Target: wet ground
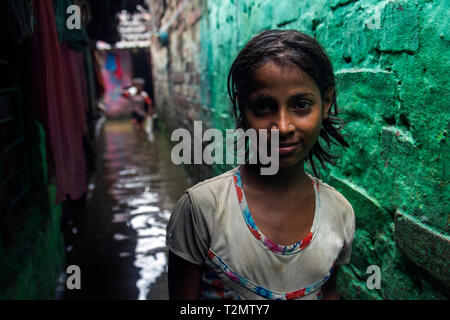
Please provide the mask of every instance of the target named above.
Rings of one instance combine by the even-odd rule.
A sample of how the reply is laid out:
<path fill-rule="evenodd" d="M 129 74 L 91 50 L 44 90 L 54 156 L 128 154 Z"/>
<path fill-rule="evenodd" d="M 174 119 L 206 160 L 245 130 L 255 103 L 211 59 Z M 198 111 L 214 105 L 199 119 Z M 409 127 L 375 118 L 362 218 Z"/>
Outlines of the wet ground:
<path fill-rule="evenodd" d="M 167 278 L 167 270 L 168 252 L 165 243 L 166 225 L 170 216 L 170 211 L 183 192 L 189 185 L 188 177 L 183 168 L 174 165 L 170 158 L 170 145 L 166 138 L 156 129 L 152 141 L 143 133 L 134 132 L 129 121 L 107 121 L 104 126 L 98 144 L 98 168 L 89 185 L 89 192 L 84 199 L 64 205 L 63 225 L 66 249 L 66 265 L 78 265 L 81 270 L 81 290 L 65 290 L 61 295 L 62 299 L 168 299 Z M 60 283 L 66 283 L 62 278 Z"/>

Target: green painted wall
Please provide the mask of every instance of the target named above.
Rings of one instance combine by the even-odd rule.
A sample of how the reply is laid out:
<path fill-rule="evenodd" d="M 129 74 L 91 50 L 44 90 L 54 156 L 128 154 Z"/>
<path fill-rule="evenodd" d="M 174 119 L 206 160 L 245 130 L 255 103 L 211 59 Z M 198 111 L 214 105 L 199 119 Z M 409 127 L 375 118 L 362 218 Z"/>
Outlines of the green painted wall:
<path fill-rule="evenodd" d="M 3 284 L 0 293 L 0 299 L 5 300 L 51 300 L 55 298 L 58 277 L 64 269 L 64 241 L 60 228 L 62 212 L 60 204 L 57 206 L 53 205 L 56 199 L 56 186 L 48 185 L 48 209 L 46 210 L 33 204 L 30 211 L 30 218 L 27 219 L 23 226 L 21 235 L 17 240 L 17 244 L 11 248 L 6 249 L 2 256 L 5 260 L 1 262 L 2 276 L 0 280 Z"/>
<path fill-rule="evenodd" d="M 351 264 L 342 268 L 338 275 L 339 290 L 346 299 L 437 299 L 448 298 L 450 285 L 450 259 L 448 202 L 449 190 L 448 164 L 449 98 L 448 91 L 450 60 L 450 1 L 400 0 L 391 1 L 357 0 L 278 1 L 204 0 L 203 15 L 200 22 L 202 89 L 201 95 L 203 104 L 208 110 L 204 113 L 211 121 L 211 125 L 222 129 L 234 127 L 226 90 L 226 78 L 231 64 L 238 52 L 253 35 L 268 28 L 296 29 L 316 37 L 326 50 L 334 66 L 337 79 L 338 101 L 342 117 L 350 122 L 344 131 L 351 148 L 347 150 L 334 150 L 340 157 L 337 165 L 322 171 L 321 178 L 341 191 L 351 202 L 356 212 L 357 228 Z M 381 270 L 381 290 L 366 287 L 367 269 L 371 265 L 378 265 Z M 216 166 L 217 173 L 229 168 L 224 166 Z"/>
<path fill-rule="evenodd" d="M 31 183 L 31 190 L 26 211 L 15 217 L 19 221 L 15 225 L 12 244 L 7 246 L 0 242 L 0 300 L 50 300 L 55 298 L 57 284 L 59 275 L 63 272 L 65 261 L 64 239 L 61 229 L 62 205 L 55 205 L 57 191 L 56 186 L 48 181 L 48 170 L 46 160 L 45 133 L 41 123 L 35 122 L 26 129 L 30 131 L 27 147 L 27 157 Z"/>

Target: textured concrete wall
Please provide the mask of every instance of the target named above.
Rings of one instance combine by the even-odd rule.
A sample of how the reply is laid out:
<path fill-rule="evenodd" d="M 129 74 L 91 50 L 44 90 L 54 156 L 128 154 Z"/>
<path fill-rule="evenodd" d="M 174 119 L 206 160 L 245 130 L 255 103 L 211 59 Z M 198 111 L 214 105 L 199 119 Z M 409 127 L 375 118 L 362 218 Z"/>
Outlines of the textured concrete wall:
<path fill-rule="evenodd" d="M 338 277 L 339 290 L 346 299 L 438 299 L 448 297 L 450 285 L 449 263 L 450 249 L 448 203 L 449 191 L 447 170 L 449 150 L 448 141 L 449 119 L 448 72 L 450 65 L 449 45 L 450 39 L 450 1 L 402 0 L 381 1 L 367 0 L 268 1 L 264 0 L 203 0 L 184 10 L 187 16 L 201 7 L 201 19 L 193 24 L 170 29 L 169 54 L 156 46 L 152 50 L 154 62 L 172 60 L 171 67 L 159 65 L 154 71 L 155 83 L 161 80 L 157 95 L 165 98 L 164 103 L 171 127 L 192 127 L 192 120 L 208 120 L 210 126 L 224 129 L 234 127 L 226 91 L 226 78 L 229 68 L 237 53 L 254 34 L 269 28 L 296 29 L 315 37 L 325 48 L 334 66 L 337 80 L 338 102 L 342 117 L 349 122 L 344 131 L 351 149 L 332 151 L 340 157 L 336 166 L 330 166 L 321 172 L 321 178 L 341 191 L 352 202 L 357 218 L 357 228 L 351 265 L 341 268 Z M 369 276 L 366 272 L 369 265 L 379 265 L 381 272 L 381 286 L 380 290 L 367 288 L 366 281 Z M 195 91 L 191 100 L 179 100 L 179 96 L 189 97 L 191 88 Z M 200 81 L 192 81 L 191 70 L 200 75 Z M 170 77 L 179 72 L 180 85 Z M 216 166 L 216 173 L 229 169 L 224 166 Z M 174 86 L 181 86 L 176 92 Z"/>
<path fill-rule="evenodd" d="M 209 95 L 202 81 L 201 57 L 202 53 L 200 45 L 200 21 L 204 4 L 198 0 L 189 1 L 177 19 L 173 20 L 178 8 L 182 1 L 169 0 L 165 1 L 147 1 L 156 17 L 156 25 L 158 29 L 174 21 L 170 26 L 168 34 L 168 42 L 161 41 L 159 37 L 154 37 L 151 48 L 154 83 L 154 94 L 159 116 L 166 126 L 167 131 L 171 132 L 177 128 L 185 128 L 193 132 L 193 121 L 202 119 L 207 123 L 208 117 L 203 114 L 209 110 L 207 99 Z M 210 176 L 211 168 L 201 165 L 193 165 L 187 167 L 198 180 Z"/>

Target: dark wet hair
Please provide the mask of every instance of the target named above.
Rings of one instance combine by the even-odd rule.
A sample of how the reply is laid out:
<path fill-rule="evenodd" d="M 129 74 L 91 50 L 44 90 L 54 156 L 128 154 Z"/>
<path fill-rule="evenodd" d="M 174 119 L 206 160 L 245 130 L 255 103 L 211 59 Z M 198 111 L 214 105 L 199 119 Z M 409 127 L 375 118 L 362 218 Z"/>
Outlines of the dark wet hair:
<path fill-rule="evenodd" d="M 325 92 L 334 85 L 334 92 L 328 118 L 323 120 L 320 135 L 327 144 L 326 150 L 321 146 L 318 139 L 308 153 L 307 157 L 316 176 L 318 176 L 312 157 L 316 157 L 324 168 L 324 162 L 334 163 L 333 159 L 338 158 L 330 154 L 331 143 L 345 147 L 349 146 L 339 131 L 345 122 L 335 117 L 338 113 L 336 94 L 335 80 L 332 65 L 321 45 L 313 38 L 296 30 L 268 30 L 262 32 L 251 39 L 237 56 L 230 69 L 227 81 L 228 93 L 232 103 L 233 113 L 236 120 L 236 128 L 246 129 L 246 124 L 242 107 L 237 101 L 245 101 L 252 91 L 252 78 L 253 72 L 266 63 L 270 61 L 281 64 L 288 64 L 296 66 L 308 74 L 318 87 L 323 99 Z"/>
<path fill-rule="evenodd" d="M 142 78 L 137 77 L 139 78 L 134 78 L 132 79 L 132 83 L 135 84 L 145 86 L 145 80 Z"/>

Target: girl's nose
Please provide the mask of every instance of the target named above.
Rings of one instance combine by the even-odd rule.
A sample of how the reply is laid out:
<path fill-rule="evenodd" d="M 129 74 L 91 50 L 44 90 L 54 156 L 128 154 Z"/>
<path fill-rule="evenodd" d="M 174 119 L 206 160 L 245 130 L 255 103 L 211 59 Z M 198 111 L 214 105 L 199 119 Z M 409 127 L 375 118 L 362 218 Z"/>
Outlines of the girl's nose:
<path fill-rule="evenodd" d="M 294 125 L 290 118 L 288 112 L 282 108 L 281 107 L 277 114 L 277 117 L 272 125 L 272 129 L 278 129 L 279 131 L 280 136 L 284 136 L 294 131 Z"/>

